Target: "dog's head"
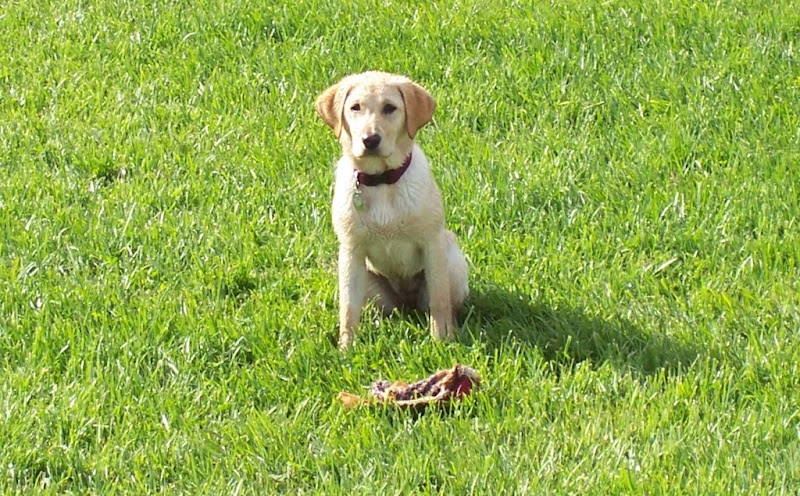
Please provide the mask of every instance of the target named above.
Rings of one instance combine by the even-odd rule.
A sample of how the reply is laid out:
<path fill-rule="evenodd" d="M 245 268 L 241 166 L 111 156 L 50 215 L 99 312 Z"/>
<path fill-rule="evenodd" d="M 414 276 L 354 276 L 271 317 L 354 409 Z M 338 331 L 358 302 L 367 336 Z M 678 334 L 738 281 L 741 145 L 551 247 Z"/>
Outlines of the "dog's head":
<path fill-rule="evenodd" d="M 343 146 L 343 151 L 357 162 L 383 162 L 400 163 L 410 151 L 413 138 L 419 129 L 429 122 L 435 110 L 435 103 L 431 95 L 423 88 L 405 77 L 381 72 L 367 72 L 346 77 L 336 84 L 326 89 L 318 98 L 315 105 L 317 113 L 332 129 Z"/>

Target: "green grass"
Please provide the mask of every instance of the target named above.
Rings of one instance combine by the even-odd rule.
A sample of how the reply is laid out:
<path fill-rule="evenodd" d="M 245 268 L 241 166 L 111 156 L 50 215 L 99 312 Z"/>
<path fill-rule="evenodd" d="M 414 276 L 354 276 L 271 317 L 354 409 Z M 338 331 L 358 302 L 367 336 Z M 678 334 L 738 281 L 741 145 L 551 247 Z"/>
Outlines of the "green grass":
<path fill-rule="evenodd" d="M 800 485 L 800 25 L 800 10 L 791 0 L 699 3 L 680 0 L 584 2 L 457 1 L 436 3 L 301 0 L 282 5 L 253 1 L 5 1 L 0 8 L 0 423 L 0 488 L 11 493 L 358 494 L 792 494 Z M 315 95 L 341 76 L 370 68 L 409 74 L 429 89 L 440 104 L 433 124 L 418 134 L 444 193 L 449 222 L 470 258 L 472 292 L 458 343 L 431 342 L 425 320 L 401 316 L 380 320 L 368 309 L 356 348 L 343 355 L 336 350 L 336 243 L 330 222 L 330 185 L 338 144 L 312 111 Z M 413 380 L 457 361 L 471 365 L 485 377 L 485 388 L 449 413 L 432 412 L 416 417 L 380 408 L 345 412 L 333 399 L 340 390 L 359 392 L 376 378 Z"/>

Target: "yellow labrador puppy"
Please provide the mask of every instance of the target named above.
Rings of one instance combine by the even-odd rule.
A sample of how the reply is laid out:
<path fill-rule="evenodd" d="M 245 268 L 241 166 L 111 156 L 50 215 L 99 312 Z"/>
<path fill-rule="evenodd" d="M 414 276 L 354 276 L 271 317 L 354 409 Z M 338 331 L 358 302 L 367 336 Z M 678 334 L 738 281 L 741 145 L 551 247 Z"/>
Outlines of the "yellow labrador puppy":
<path fill-rule="evenodd" d="M 446 229 L 442 199 L 426 157 L 414 141 L 415 134 L 432 118 L 436 103 L 426 90 L 405 77 L 381 72 L 367 72 L 347 77 L 324 91 L 316 100 L 316 111 L 332 129 L 342 146 L 342 156 L 337 164 L 332 210 L 334 226 L 339 242 L 340 349 L 351 345 L 364 303 L 374 299 L 386 314 L 397 308 L 431 309 L 432 337 L 439 339 L 455 337 L 454 315 L 458 312 L 468 294 L 467 263 L 454 234 Z"/>

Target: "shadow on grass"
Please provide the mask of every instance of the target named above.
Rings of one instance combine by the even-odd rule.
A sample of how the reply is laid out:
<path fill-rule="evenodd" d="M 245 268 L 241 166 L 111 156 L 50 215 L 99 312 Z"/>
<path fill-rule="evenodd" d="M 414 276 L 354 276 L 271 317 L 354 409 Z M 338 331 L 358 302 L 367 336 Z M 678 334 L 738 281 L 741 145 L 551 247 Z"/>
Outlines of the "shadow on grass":
<path fill-rule="evenodd" d="M 588 361 L 594 365 L 609 363 L 618 367 L 645 374 L 652 374 L 662 369 L 670 375 L 690 365 L 698 355 L 698 351 L 683 343 L 679 343 L 663 335 L 644 331 L 624 319 L 604 320 L 591 316 L 576 308 L 552 308 L 544 304 L 533 303 L 526 297 L 498 288 L 483 288 L 473 292 L 468 300 L 463 319 L 462 341 L 466 344 L 483 343 L 491 356 L 499 347 L 536 347 L 547 361 L 568 366 Z"/>

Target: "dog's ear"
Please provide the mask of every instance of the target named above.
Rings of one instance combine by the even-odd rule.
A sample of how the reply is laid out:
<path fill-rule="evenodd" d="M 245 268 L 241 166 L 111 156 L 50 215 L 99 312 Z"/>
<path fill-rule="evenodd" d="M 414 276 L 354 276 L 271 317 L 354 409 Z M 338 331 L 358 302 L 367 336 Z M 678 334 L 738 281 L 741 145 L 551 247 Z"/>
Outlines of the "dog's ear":
<path fill-rule="evenodd" d="M 402 83 L 399 88 L 403 98 L 405 106 L 406 122 L 408 135 L 413 139 L 418 130 L 430 121 L 433 115 L 436 106 L 435 101 L 428 91 L 415 83 L 411 82 Z"/>
<path fill-rule="evenodd" d="M 315 110 L 325 123 L 329 125 L 338 139 L 341 134 L 343 115 L 343 108 L 345 100 L 349 91 L 349 87 L 343 81 L 329 87 L 320 94 L 315 103 Z"/>

